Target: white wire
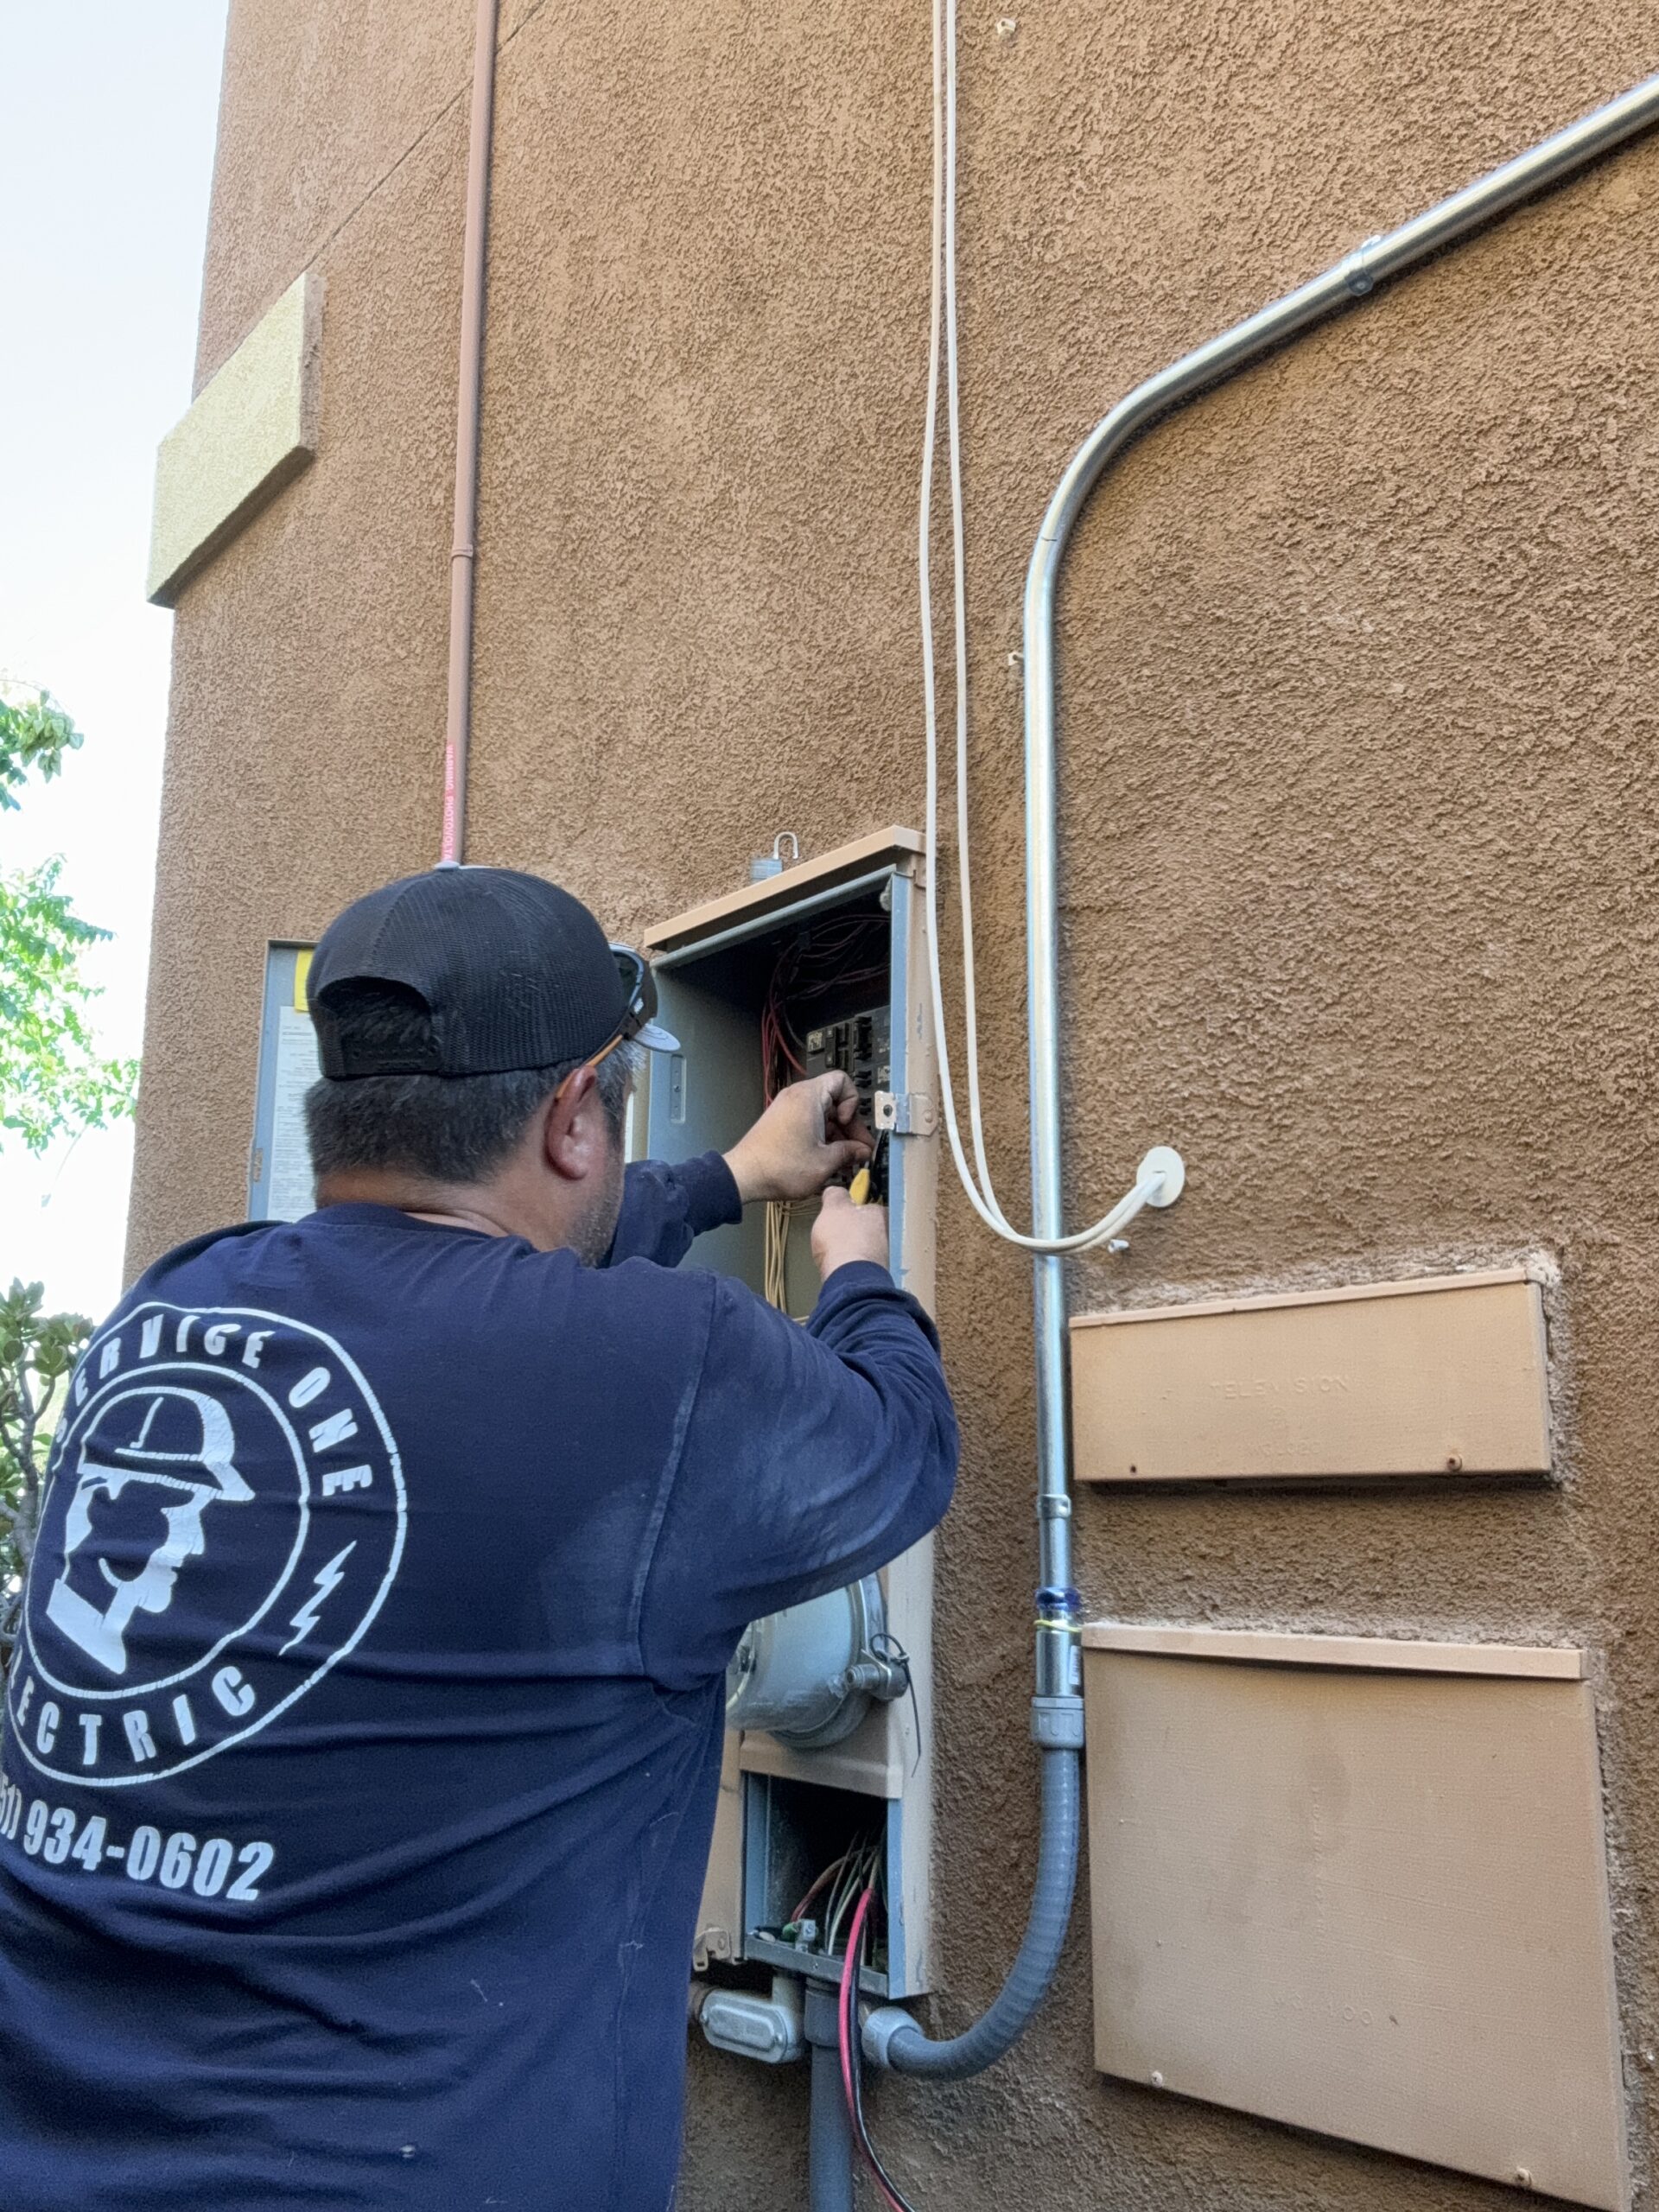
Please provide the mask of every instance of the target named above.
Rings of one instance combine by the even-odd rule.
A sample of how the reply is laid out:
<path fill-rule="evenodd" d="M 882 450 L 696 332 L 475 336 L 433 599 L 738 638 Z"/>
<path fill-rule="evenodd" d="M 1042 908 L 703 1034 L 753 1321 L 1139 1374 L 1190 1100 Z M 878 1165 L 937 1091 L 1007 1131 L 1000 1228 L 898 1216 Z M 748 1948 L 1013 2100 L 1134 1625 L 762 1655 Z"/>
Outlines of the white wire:
<path fill-rule="evenodd" d="M 980 1084 L 976 978 L 969 853 L 968 768 L 969 706 L 957 297 L 957 0 L 932 0 L 933 170 L 929 374 L 919 489 L 918 549 L 926 754 L 925 839 L 930 996 L 937 1044 L 944 1121 L 957 1173 L 975 1211 L 994 1233 L 1021 1249 L 1052 1256 L 1080 1252 L 1105 1242 L 1140 1210 L 1149 1194 L 1140 1184 L 1088 1230 L 1051 1238 L 1025 1234 L 1014 1228 L 995 1196 L 985 1147 Z M 938 868 L 938 728 L 931 580 L 931 513 L 941 354 L 945 365 L 952 556 L 957 855 L 962 938 L 964 1039 L 973 1166 L 966 1157 L 956 1104 L 944 1002 L 937 895 Z"/>

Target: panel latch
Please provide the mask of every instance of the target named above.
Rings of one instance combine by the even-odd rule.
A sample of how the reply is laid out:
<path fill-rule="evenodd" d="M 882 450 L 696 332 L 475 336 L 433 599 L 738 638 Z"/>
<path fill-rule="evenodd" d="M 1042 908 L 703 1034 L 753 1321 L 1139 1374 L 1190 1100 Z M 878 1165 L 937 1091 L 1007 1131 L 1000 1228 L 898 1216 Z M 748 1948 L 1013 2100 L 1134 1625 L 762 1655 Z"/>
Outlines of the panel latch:
<path fill-rule="evenodd" d="M 936 1103 L 931 1095 L 918 1092 L 895 1093 L 879 1090 L 873 1096 L 874 1124 L 878 1131 L 887 1131 L 895 1135 L 932 1135 L 938 1128 Z"/>

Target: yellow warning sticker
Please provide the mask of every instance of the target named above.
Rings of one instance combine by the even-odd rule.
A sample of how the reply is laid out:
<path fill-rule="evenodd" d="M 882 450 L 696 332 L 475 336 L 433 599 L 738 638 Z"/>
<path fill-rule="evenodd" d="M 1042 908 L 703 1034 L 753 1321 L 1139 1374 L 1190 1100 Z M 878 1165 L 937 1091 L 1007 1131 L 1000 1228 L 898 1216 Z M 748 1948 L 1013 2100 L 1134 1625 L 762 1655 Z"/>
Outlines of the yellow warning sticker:
<path fill-rule="evenodd" d="M 304 948 L 297 951 L 295 973 L 293 1005 L 296 1011 L 302 1013 L 308 1012 L 307 985 L 313 954 L 313 949 Z"/>

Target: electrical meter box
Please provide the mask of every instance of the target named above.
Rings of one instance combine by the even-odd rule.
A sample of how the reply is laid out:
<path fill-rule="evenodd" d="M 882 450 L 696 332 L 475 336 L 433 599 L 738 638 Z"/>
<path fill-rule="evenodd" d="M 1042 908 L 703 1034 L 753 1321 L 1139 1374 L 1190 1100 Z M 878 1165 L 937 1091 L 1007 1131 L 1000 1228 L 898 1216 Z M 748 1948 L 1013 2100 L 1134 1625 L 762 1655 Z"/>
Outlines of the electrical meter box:
<path fill-rule="evenodd" d="M 267 948 L 253 1135 L 249 1154 L 247 1212 L 248 1220 L 292 1220 L 311 1211 L 315 1202 L 303 1112 L 304 1094 L 321 1072 L 315 1034 L 308 1008 L 306 988 L 313 948 L 307 944 L 273 941 Z"/>
<path fill-rule="evenodd" d="M 863 1978 L 872 1995 L 916 1996 L 929 1986 L 931 1816 L 931 1539 L 863 1583 L 753 1625 L 733 1664 L 721 1810 L 696 1938 L 697 1959 L 838 1977 L 846 1929 L 830 1869 L 861 1864 L 881 1880 L 886 1935 Z M 931 1306 L 937 1165 L 935 1058 L 927 1001 L 923 840 L 895 827 L 877 832 L 664 922 L 648 934 L 663 1020 L 681 1042 L 678 1054 L 652 1057 L 643 1115 L 635 1114 L 633 1149 L 671 1161 L 732 1146 L 780 1087 L 807 1074 L 844 1068 L 878 1140 L 872 1195 L 887 1205 L 894 1279 Z M 818 1287 L 809 1245 L 813 1204 L 749 1207 L 742 1222 L 701 1237 L 687 1262 L 734 1275 L 798 1321 L 810 1314 Z M 823 1876 L 817 1904 L 798 1913 Z"/>

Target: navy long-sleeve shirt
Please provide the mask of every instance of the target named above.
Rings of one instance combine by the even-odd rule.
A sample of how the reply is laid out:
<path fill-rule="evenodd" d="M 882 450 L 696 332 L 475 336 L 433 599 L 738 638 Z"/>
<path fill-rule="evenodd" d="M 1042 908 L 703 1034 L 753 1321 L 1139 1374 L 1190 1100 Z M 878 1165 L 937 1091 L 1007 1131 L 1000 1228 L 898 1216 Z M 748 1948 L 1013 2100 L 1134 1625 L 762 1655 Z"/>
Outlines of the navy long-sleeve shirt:
<path fill-rule="evenodd" d="M 741 1211 L 730 1173 L 716 1158 L 632 1168 L 607 1266 L 360 1204 L 195 1240 L 153 1266 L 92 1341 L 61 1423 L 9 1689 L 0 1799 L 0 2203 L 10 2212 L 461 2212 L 472 2207 L 662 2212 L 672 2197 L 683 2085 L 685 1977 L 717 1786 L 724 1668 L 747 1620 L 868 1573 L 925 1534 L 950 1499 L 957 1433 L 931 1323 L 879 1266 L 837 1270 L 803 1330 L 727 1279 L 675 1266 L 696 1235 Z"/>

